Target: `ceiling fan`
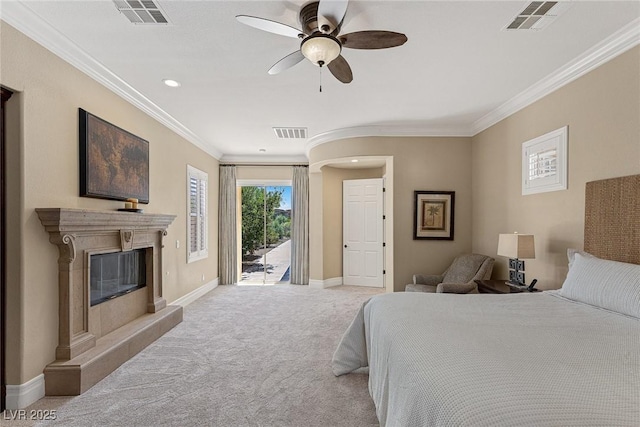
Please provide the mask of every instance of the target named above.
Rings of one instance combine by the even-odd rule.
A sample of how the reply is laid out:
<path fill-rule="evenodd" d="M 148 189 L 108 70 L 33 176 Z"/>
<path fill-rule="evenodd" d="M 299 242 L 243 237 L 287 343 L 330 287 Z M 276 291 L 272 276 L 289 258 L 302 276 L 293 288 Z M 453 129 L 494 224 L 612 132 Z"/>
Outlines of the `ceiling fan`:
<path fill-rule="evenodd" d="M 302 30 L 293 27 L 285 24 L 263 18 L 244 15 L 239 15 L 235 18 L 242 23 L 261 30 L 302 40 L 299 49 L 283 58 L 272 66 L 267 73 L 274 75 L 294 66 L 306 58 L 319 67 L 327 66 L 331 73 L 342 83 L 350 83 L 354 78 L 349 64 L 341 54 L 342 48 L 365 49 L 384 49 L 403 45 L 408 40 L 404 34 L 390 31 L 375 30 L 361 31 L 340 35 L 342 22 L 347 10 L 348 0 L 319 0 L 305 4 L 301 9 L 299 15 L 299 20 Z"/>

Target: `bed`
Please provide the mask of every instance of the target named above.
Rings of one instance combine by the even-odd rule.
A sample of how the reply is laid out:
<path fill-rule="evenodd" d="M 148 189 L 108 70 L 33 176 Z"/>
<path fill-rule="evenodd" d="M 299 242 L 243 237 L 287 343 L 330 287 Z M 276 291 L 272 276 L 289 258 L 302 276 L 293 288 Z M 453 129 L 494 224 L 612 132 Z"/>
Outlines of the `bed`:
<path fill-rule="evenodd" d="M 341 340 L 332 360 L 333 374 L 342 375 L 365 367 L 369 368 L 369 389 L 381 426 L 517 426 L 640 426 L 640 175 L 587 183 L 585 210 L 585 251 L 569 251 L 570 270 L 561 290 L 527 294 L 493 295 L 471 295 L 398 293 L 375 296 L 362 306 Z"/>

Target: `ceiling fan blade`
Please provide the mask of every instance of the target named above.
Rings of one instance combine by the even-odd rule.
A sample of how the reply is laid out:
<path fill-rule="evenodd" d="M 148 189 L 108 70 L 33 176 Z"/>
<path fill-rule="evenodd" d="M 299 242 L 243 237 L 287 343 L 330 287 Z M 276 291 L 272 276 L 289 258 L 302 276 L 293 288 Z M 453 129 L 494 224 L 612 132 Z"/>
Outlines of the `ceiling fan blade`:
<path fill-rule="evenodd" d="M 352 71 L 348 63 L 341 54 L 338 57 L 329 63 L 327 67 L 328 67 L 330 71 L 337 79 L 343 83 L 350 83 L 353 79 Z"/>
<path fill-rule="evenodd" d="M 318 25 L 318 29 L 324 33 L 331 33 L 340 25 L 346 13 L 348 5 L 348 0 L 320 0 L 319 2 L 317 15 Z M 327 30 L 323 30 L 323 25 L 327 25 L 330 28 Z"/>
<path fill-rule="evenodd" d="M 245 15 L 239 15 L 235 18 L 240 22 L 249 26 L 265 31 L 277 34 L 294 38 L 299 38 L 299 35 L 304 33 L 302 31 L 291 26 L 274 21 L 262 18 Z"/>
<path fill-rule="evenodd" d="M 286 56 L 280 60 L 269 69 L 268 72 L 270 75 L 274 75 L 292 67 L 300 62 L 305 58 L 299 49 L 298 50 Z"/>
<path fill-rule="evenodd" d="M 376 30 L 370 30 L 368 31 L 361 31 L 342 35 L 338 37 L 343 46 L 344 47 L 356 49 L 379 49 L 395 47 L 402 45 L 408 40 L 405 34 L 388 31 Z"/>

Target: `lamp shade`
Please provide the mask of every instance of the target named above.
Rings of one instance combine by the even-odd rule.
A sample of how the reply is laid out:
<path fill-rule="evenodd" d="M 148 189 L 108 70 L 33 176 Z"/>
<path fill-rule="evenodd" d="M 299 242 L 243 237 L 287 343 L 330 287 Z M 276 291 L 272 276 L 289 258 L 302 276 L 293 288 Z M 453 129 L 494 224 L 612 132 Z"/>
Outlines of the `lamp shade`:
<path fill-rule="evenodd" d="M 308 37 L 302 41 L 300 49 L 303 55 L 313 63 L 316 65 L 321 66 L 327 65 L 341 54 L 341 43 L 333 36 L 321 33 L 317 33 Z"/>
<path fill-rule="evenodd" d="M 510 258 L 525 259 L 535 259 L 535 251 L 534 236 L 530 234 L 520 234 L 514 233 L 512 234 L 499 234 L 499 238 L 497 255 Z"/>

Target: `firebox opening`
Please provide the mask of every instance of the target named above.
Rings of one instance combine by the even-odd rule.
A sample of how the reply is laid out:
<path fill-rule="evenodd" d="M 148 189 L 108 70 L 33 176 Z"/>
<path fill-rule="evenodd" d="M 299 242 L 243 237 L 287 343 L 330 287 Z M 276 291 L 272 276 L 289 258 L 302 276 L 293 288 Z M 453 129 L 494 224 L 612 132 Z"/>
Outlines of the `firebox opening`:
<path fill-rule="evenodd" d="M 131 251 L 101 254 L 93 254 L 90 258 L 90 293 L 91 307 L 106 301 L 131 292 L 146 286 L 146 280 L 145 249 L 139 249 Z"/>

